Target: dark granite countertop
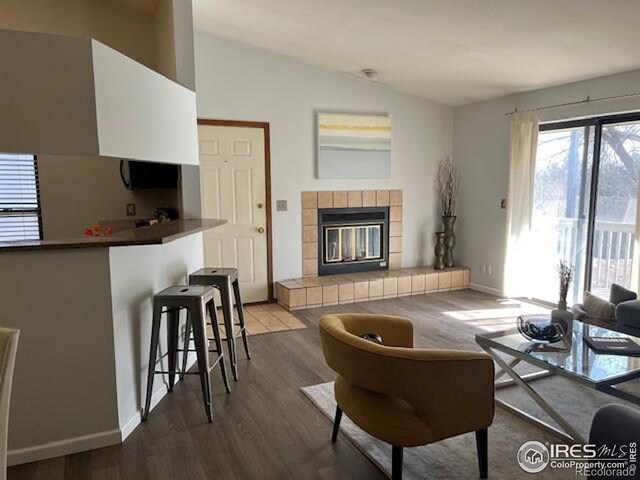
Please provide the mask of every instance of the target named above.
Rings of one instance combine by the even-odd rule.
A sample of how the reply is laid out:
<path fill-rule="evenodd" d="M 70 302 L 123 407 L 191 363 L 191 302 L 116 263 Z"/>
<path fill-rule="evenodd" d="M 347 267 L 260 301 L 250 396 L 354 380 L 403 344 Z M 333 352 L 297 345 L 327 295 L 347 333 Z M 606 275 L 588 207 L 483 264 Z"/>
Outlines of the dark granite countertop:
<path fill-rule="evenodd" d="M 183 237 L 225 224 L 227 220 L 207 219 L 192 219 L 188 220 L 176 220 L 149 226 L 120 231 L 109 236 L 93 237 L 82 237 L 73 239 L 32 241 L 0 242 L 0 252 L 9 251 L 56 249 L 94 248 L 109 247 L 164 244 Z"/>

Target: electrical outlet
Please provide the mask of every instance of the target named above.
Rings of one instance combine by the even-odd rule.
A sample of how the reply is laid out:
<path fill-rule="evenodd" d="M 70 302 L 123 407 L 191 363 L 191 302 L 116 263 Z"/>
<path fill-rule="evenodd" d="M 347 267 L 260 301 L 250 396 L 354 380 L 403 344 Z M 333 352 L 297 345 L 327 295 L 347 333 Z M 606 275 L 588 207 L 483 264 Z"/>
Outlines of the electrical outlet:
<path fill-rule="evenodd" d="M 136 207 L 135 203 L 128 203 L 126 206 L 126 210 L 127 216 L 135 216 L 136 214 Z"/>

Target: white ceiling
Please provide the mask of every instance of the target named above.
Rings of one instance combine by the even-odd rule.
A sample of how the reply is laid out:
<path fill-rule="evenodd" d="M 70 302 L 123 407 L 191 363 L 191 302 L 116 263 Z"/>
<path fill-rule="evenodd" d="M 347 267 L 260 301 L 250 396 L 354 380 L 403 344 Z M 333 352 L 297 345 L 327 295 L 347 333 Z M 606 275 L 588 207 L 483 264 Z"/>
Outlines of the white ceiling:
<path fill-rule="evenodd" d="M 449 105 L 460 105 L 511 94 L 640 68 L 640 0 L 242 0 L 194 0 L 195 28 L 212 34 L 290 56 L 309 64 L 356 75 L 365 67 L 380 71 L 376 81 L 401 91 L 418 95 Z"/>

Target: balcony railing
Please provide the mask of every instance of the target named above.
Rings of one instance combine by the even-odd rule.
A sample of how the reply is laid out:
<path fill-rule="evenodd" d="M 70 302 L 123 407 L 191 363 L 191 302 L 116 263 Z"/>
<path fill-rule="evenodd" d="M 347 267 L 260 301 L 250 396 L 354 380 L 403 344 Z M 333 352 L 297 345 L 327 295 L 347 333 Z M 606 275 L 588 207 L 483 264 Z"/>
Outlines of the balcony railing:
<path fill-rule="evenodd" d="M 591 291 L 603 294 L 608 293 L 611 283 L 616 283 L 629 288 L 631 284 L 635 238 L 635 225 L 627 223 L 596 221 L 595 228 L 593 246 Z M 573 260 L 571 255 L 575 248 L 579 234 L 578 229 L 578 223 L 576 219 L 561 219 L 558 223 L 558 254 L 568 260 Z"/>

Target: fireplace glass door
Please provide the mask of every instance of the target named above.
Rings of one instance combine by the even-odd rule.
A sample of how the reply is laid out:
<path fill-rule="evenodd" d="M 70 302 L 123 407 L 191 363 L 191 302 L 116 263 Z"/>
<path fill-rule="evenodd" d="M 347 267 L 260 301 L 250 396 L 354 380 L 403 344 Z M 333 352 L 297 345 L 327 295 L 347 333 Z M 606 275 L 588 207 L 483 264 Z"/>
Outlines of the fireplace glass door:
<path fill-rule="evenodd" d="M 351 262 L 355 262 L 382 259 L 381 245 L 382 224 L 376 224 L 374 225 L 361 225 L 331 226 L 325 228 L 325 263 Z"/>

